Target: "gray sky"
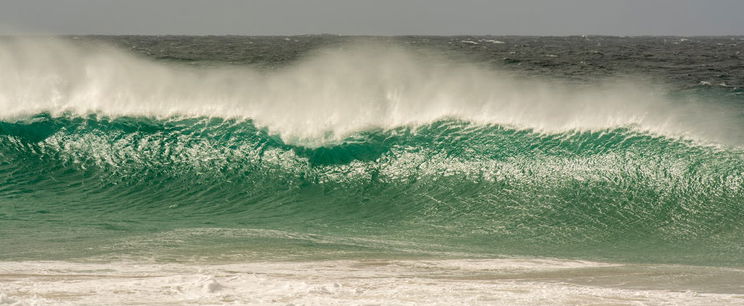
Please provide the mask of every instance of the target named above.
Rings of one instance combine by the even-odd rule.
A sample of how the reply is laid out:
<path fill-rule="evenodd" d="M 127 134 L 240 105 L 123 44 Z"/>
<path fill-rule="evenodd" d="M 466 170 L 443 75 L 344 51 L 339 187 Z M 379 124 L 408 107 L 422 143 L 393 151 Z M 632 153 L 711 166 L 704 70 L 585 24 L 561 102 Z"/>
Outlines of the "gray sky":
<path fill-rule="evenodd" d="M 0 0 L 0 33 L 87 34 L 231 34 L 264 35 L 313 34 L 321 33 L 386 35 L 419 34 L 451 35 L 458 34 L 531 35 L 603 34 L 616 35 L 744 35 L 744 0 L 456 0 L 188 0 Z"/>

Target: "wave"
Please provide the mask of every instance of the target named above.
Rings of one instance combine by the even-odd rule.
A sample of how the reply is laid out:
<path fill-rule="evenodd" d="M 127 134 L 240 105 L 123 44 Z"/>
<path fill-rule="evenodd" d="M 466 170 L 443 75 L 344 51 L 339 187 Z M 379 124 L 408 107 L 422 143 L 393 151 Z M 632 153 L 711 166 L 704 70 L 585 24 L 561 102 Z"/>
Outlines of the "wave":
<path fill-rule="evenodd" d="M 629 78 L 607 80 L 584 86 L 564 84 L 554 80 L 519 77 L 477 65 L 450 60 L 429 52 L 387 45 L 361 42 L 314 51 L 297 62 L 272 70 L 232 66 L 192 67 L 154 62 L 105 45 L 47 38 L 4 38 L 0 48 L 0 106 L 5 120 L 24 118 L 38 113 L 119 116 L 143 116 L 155 118 L 184 117 L 213 117 L 250 120 L 282 138 L 284 142 L 316 147 L 337 142 L 354 133 L 368 129 L 423 125 L 446 118 L 554 133 L 576 130 L 586 131 L 628 127 L 661 135 L 690 138 L 713 143 L 741 144 L 741 111 L 708 101 L 701 101 L 688 97 L 673 97 L 661 87 L 636 82 Z"/>
<path fill-rule="evenodd" d="M 92 216 L 156 221 L 177 220 L 179 225 L 244 226 L 350 237 L 377 235 L 448 244 L 488 253 L 532 248 L 570 250 L 567 246 L 600 244 L 686 247 L 702 245 L 734 254 L 729 260 L 742 258 L 738 248 L 744 217 L 744 151 L 724 149 L 623 129 L 546 134 L 494 125 L 480 125 L 454 120 L 437 121 L 424 126 L 359 132 L 332 146 L 313 148 L 288 144 L 248 121 L 208 118 L 159 120 L 137 117 L 53 117 L 47 114 L 22 122 L 0 124 L 0 153 L 4 157 L 0 198 L 4 202 L 23 202 L 20 211 L 64 214 L 69 221 L 88 223 Z"/>
<path fill-rule="evenodd" d="M 424 52 L 362 44 L 321 51 L 286 67 L 268 70 L 245 67 L 187 67 L 150 61 L 101 45 L 42 39 L 28 40 L 5 38 L 0 48 L 0 105 L 4 110 L 0 122 L 0 218 L 9 221 L 0 227 L 6 238 L 21 233 L 29 245 L 11 241 L 16 248 L 49 249 L 47 234 L 59 234 L 59 224 L 74 224 L 91 237 L 103 228 L 118 235 L 206 228 L 255 229 L 259 232 L 282 233 L 368 248 L 413 245 L 418 249 L 443 249 L 471 254 L 522 254 L 624 257 L 704 262 L 744 262 L 741 233 L 744 228 L 744 152 L 740 144 L 740 112 L 723 102 L 678 96 L 630 81 L 579 86 L 543 80 L 521 79 L 471 64 L 456 63 Z M 43 222 L 31 233 L 22 230 L 35 222 Z M 243 242 L 247 238 L 232 233 L 227 239 Z"/>

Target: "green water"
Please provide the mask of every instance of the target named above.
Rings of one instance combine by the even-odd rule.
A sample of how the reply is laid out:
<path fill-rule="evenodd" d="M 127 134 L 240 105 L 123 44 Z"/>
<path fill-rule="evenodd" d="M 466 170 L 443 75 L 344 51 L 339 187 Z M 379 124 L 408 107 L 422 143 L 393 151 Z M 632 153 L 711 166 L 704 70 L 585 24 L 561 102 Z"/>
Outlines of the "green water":
<path fill-rule="evenodd" d="M 744 152 L 736 147 L 709 145 L 637 131 L 634 127 L 551 133 L 445 119 L 421 126 L 365 130 L 336 143 L 314 148 L 288 144 L 250 121 L 213 118 L 170 118 L 37 115 L 25 119 L 0 122 L 0 246 L 0 259 L 71 259 L 143 256 L 160 260 L 181 260 L 185 258 L 259 258 L 452 257 L 545 256 L 637 262 L 744 265 Z"/>

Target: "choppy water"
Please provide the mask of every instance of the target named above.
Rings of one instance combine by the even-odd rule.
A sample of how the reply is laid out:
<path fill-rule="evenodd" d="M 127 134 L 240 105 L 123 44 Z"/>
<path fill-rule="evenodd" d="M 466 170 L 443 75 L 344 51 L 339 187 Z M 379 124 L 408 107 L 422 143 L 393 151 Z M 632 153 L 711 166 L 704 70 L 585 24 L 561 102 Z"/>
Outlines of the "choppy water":
<path fill-rule="evenodd" d="M 714 266 L 737 270 L 744 262 L 744 67 L 742 63 L 743 38 L 459 37 L 352 38 L 329 36 L 289 37 L 114 37 L 1 39 L 0 48 L 0 216 L 0 258 L 13 267 L 4 273 L 38 273 L 19 263 L 27 261 L 150 261 L 174 263 L 293 261 L 380 260 L 402 266 L 401 260 L 459 260 L 548 257 L 557 260 L 590 260 L 615 265 L 634 265 L 620 274 L 637 274 L 636 265 Z M 705 280 L 661 289 L 741 294 L 744 290 L 735 286 L 700 289 Z M 0 300 L 17 301 L 12 295 L 0 295 Z M 687 268 L 667 268 L 684 275 Z M 340 269 L 353 275 L 356 268 Z"/>

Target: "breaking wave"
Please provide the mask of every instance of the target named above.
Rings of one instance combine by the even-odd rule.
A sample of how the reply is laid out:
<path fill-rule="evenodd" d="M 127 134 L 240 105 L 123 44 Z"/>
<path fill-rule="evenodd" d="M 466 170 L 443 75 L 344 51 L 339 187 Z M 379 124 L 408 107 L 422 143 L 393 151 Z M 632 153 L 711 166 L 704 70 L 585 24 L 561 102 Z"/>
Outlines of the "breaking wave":
<path fill-rule="evenodd" d="M 362 44 L 321 51 L 289 66 L 270 70 L 241 67 L 186 67 L 149 61 L 106 46 L 61 41 L 5 39 L 0 46 L 0 105 L 3 109 L 0 133 L 0 219 L 72 224 L 95 229 L 105 223 L 117 233 L 205 227 L 262 229 L 322 235 L 339 244 L 363 241 L 408 242 L 421 248 L 440 248 L 476 254 L 523 254 L 647 258 L 655 254 L 660 262 L 683 250 L 676 260 L 711 262 L 743 262 L 744 154 L 740 146 L 740 118 L 725 105 L 689 97 L 675 98 L 663 89 L 626 80 L 583 86 L 520 78 L 469 64 L 456 63 L 424 52 Z"/>

